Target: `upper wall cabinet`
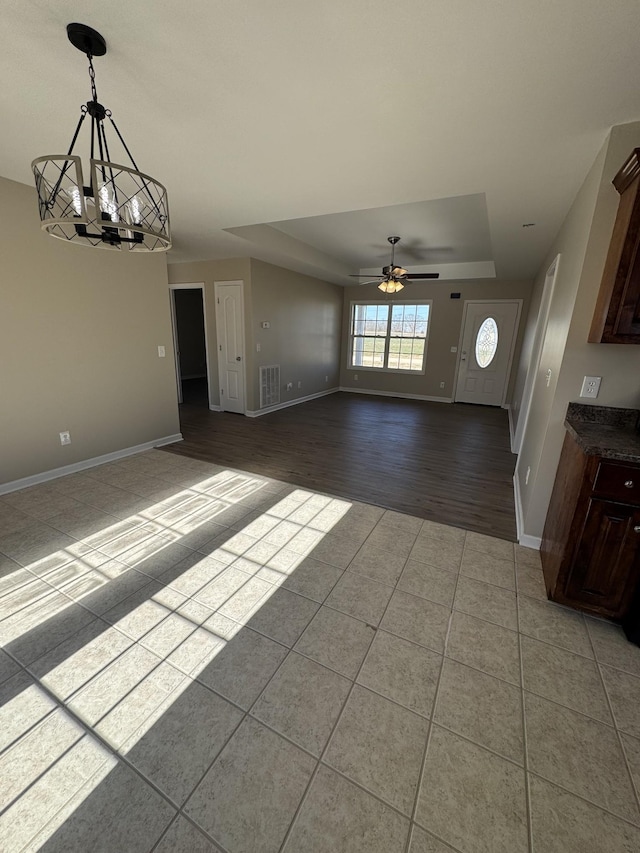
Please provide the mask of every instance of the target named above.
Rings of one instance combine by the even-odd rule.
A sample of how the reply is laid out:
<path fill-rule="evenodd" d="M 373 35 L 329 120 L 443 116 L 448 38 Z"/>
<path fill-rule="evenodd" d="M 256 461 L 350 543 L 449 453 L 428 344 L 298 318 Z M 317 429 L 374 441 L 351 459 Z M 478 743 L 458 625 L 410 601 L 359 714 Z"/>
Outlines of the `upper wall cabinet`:
<path fill-rule="evenodd" d="M 620 196 L 620 201 L 589 337 L 589 342 L 600 343 L 640 344 L 640 148 L 636 148 L 615 177 L 613 183 Z"/>

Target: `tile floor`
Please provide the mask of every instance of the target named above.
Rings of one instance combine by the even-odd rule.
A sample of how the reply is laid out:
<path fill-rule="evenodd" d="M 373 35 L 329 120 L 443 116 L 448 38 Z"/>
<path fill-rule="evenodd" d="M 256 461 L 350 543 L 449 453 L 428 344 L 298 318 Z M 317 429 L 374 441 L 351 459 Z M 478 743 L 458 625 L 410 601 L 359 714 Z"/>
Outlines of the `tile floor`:
<path fill-rule="evenodd" d="M 626 642 L 617 628 L 546 602 L 538 553 L 500 540 L 337 499 L 156 450 L 0 497 L 0 851 L 246 853 L 637 853 L 640 849 L 640 650 Z"/>

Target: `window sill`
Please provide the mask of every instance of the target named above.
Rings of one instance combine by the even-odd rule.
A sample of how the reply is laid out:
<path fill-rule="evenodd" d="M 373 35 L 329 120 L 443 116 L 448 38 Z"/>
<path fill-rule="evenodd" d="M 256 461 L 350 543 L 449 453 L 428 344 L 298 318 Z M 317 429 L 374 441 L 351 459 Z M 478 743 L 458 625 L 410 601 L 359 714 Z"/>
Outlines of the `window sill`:
<path fill-rule="evenodd" d="M 389 368 L 381 368 L 358 366 L 348 366 L 346 370 L 354 372 L 382 373 L 389 374 L 395 374 L 419 376 L 424 376 L 426 372 L 424 368 L 420 370 L 413 370 Z"/>

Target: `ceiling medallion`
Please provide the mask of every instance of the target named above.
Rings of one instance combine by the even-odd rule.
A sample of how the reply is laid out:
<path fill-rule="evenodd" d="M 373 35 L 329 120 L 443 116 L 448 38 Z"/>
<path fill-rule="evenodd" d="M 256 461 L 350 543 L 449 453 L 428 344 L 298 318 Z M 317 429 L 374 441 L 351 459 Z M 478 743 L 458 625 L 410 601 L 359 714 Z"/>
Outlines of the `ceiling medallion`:
<path fill-rule="evenodd" d="M 166 187 L 140 171 L 109 111 L 98 100 L 92 59 L 106 54 L 106 42 L 98 32 L 83 24 L 71 23 L 66 27 L 70 42 L 88 57 L 91 89 L 91 100 L 81 107 L 81 115 L 66 154 L 38 157 L 32 164 L 37 192 L 42 229 L 52 236 L 80 245 L 111 249 L 144 252 L 165 251 L 171 248 L 170 225 Z M 91 118 L 89 184 L 84 181 L 81 158 L 72 153 L 87 115 Z M 109 123 L 132 165 L 120 165 L 111 161 L 105 118 Z"/>

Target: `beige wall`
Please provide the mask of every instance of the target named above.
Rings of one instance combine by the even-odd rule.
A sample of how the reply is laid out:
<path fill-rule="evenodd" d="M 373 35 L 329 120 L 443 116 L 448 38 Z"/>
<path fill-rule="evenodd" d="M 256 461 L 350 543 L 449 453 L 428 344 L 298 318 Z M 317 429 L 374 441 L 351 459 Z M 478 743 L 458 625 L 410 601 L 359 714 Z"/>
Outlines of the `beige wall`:
<path fill-rule="evenodd" d="M 340 385 L 349 388 L 450 399 L 453 395 L 457 360 L 457 354 L 451 352 L 451 346 L 458 347 L 459 343 L 465 300 L 523 299 L 523 307 L 513 363 L 518 365 L 521 342 L 529 305 L 531 283 L 490 280 L 477 280 L 413 283 L 402 292 L 402 298 L 414 298 L 418 300 L 432 300 L 432 309 L 428 339 L 425 375 L 417 375 L 386 373 L 348 369 L 350 306 L 352 302 L 374 302 L 387 299 L 374 285 L 347 287 L 344 293 L 341 372 Z M 460 299 L 452 300 L 449 295 L 453 292 L 460 292 Z M 508 401 L 512 385 L 510 381 L 507 397 Z M 445 388 L 440 388 L 440 382 L 445 382 Z M 511 376 L 515 380 L 515 370 Z"/>
<path fill-rule="evenodd" d="M 248 376 L 252 377 L 248 390 L 248 409 L 259 410 L 259 365 L 279 364 L 281 369 L 281 401 L 285 402 L 335 388 L 339 385 L 339 368 L 342 313 L 342 287 L 257 260 L 251 260 L 252 299 L 251 345 L 248 349 Z M 264 320 L 270 323 L 270 329 L 262 329 L 261 324 Z M 293 382 L 293 389 L 287 392 L 286 385 Z M 256 351 L 258 342 L 262 351 Z"/>
<path fill-rule="evenodd" d="M 114 252 L 69 245 L 44 234 L 39 227 L 35 189 L 0 177 L 0 429 L 0 483 L 9 482 L 178 433 L 179 427 L 175 385 L 165 256 Z M 60 446 L 59 431 L 71 432 L 72 444 Z M 167 358 L 158 358 L 157 345 L 167 347 Z"/>
<path fill-rule="evenodd" d="M 640 407 L 640 346 L 586 343 L 620 196 L 610 182 L 634 147 L 640 146 L 640 122 L 614 128 L 589 173 L 536 279 L 534 301 L 538 305 L 546 271 L 556 254 L 562 254 L 550 314 L 548 330 L 534 387 L 531 411 L 516 469 L 522 504 L 523 534 L 534 537 L 541 537 L 565 431 L 563 425 L 568 402 L 578 401 L 583 375 L 602 376 L 602 385 L 595 405 Z M 520 369 L 516 394 L 521 394 L 525 364 Z M 547 369 L 552 369 L 552 381 L 547 389 L 545 378 Z M 528 486 L 525 482 L 527 468 L 531 469 Z"/>
<path fill-rule="evenodd" d="M 259 365 L 279 364 L 281 368 L 281 401 L 285 402 L 337 387 L 338 383 L 342 300 L 342 289 L 336 285 L 253 259 L 244 258 L 168 265 L 170 284 L 205 283 L 206 321 L 211 371 L 210 382 L 211 404 L 219 405 L 219 386 L 216 357 L 217 349 L 214 286 L 215 281 L 244 280 L 246 368 L 247 385 L 246 406 L 248 411 L 259 411 Z M 260 328 L 262 320 L 271 323 L 268 330 Z M 286 391 L 287 382 L 293 382 L 293 391 Z M 261 352 L 255 351 L 260 342 Z"/>

